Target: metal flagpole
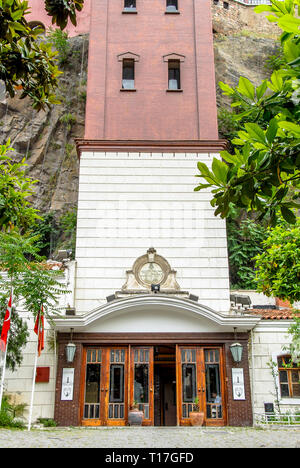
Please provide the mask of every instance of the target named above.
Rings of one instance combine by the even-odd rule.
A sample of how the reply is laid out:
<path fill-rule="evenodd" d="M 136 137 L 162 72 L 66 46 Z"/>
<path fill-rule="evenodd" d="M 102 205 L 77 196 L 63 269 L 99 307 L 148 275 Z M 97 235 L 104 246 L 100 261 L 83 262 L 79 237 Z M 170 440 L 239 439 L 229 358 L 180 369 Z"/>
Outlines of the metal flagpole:
<path fill-rule="evenodd" d="M 0 387 L 0 411 L 2 407 L 2 402 L 4 386 L 4 382 L 6 365 L 7 352 L 9 336 L 9 332 L 8 331 L 6 346 L 3 363 L 3 367 L 2 371 Z"/>
<path fill-rule="evenodd" d="M 8 329 L 7 335 L 5 352 L 4 356 L 2 373 L 1 377 L 0 390 L 0 411 L 2 407 L 2 403 L 4 388 L 4 382 L 5 376 L 6 364 L 8 345 L 8 344 L 10 332 Z M 12 285 L 11 287 L 11 291 L 10 298 L 8 303 L 7 308 L 9 308 L 9 301 L 10 303 L 10 311 L 9 316 L 7 320 L 11 321 L 12 312 L 13 306 L 13 293 L 14 291 Z M 9 324 L 9 330 L 10 328 L 11 324 L 10 326 Z M 5 316 L 4 319 L 5 321 Z"/>
<path fill-rule="evenodd" d="M 32 383 L 32 387 L 31 398 L 29 415 L 28 426 L 28 430 L 29 432 L 31 428 L 32 418 L 33 405 L 34 395 L 35 386 L 36 372 L 37 365 L 38 353 L 39 333 L 40 330 L 41 316 L 39 311 L 38 329 L 37 336 L 37 343 L 35 356 L 34 367 Z"/>

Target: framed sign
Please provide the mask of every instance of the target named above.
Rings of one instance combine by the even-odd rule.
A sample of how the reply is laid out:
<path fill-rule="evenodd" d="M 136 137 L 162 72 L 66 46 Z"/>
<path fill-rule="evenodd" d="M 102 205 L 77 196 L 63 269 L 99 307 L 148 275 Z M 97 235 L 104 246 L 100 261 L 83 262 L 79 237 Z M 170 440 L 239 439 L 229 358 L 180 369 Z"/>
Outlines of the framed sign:
<path fill-rule="evenodd" d="M 62 379 L 62 381 L 61 400 L 68 401 L 73 400 L 74 377 L 74 368 L 63 368 Z"/>
<path fill-rule="evenodd" d="M 232 368 L 232 379 L 233 395 L 233 399 L 236 400 L 245 400 L 244 376 L 243 369 L 243 368 Z"/>

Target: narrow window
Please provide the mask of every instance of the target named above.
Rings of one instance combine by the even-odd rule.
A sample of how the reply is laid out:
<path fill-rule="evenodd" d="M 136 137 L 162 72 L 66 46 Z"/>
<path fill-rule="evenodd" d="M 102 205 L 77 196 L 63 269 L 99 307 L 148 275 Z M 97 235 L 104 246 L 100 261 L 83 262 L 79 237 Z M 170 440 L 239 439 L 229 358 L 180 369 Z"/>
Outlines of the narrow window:
<path fill-rule="evenodd" d="M 124 9 L 125 11 L 136 10 L 136 0 L 124 0 Z"/>
<path fill-rule="evenodd" d="M 122 84 L 122 88 L 125 89 L 134 89 L 134 60 L 132 59 L 124 59 L 123 62 Z"/>
<path fill-rule="evenodd" d="M 171 90 L 179 90 L 181 89 L 180 76 L 180 61 L 178 60 L 169 60 L 168 63 L 168 89 Z"/>
<path fill-rule="evenodd" d="M 167 0 L 166 4 L 166 8 L 167 12 L 171 12 L 178 11 L 178 0 Z"/>

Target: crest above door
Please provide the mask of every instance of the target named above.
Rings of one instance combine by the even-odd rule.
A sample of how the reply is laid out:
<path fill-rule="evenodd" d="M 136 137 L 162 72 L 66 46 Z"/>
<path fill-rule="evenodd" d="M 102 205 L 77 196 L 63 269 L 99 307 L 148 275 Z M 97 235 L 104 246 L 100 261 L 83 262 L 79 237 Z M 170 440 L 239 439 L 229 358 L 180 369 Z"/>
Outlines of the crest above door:
<path fill-rule="evenodd" d="M 152 247 L 147 250 L 147 253 L 137 258 L 131 270 L 126 271 L 126 281 L 121 290 L 116 292 L 118 297 L 122 297 L 122 295 L 156 292 L 179 295 L 181 296 L 188 297 L 189 293 L 181 290 L 176 278 L 176 272 L 170 265 L 166 259 L 162 256 L 157 254 L 156 250 Z"/>

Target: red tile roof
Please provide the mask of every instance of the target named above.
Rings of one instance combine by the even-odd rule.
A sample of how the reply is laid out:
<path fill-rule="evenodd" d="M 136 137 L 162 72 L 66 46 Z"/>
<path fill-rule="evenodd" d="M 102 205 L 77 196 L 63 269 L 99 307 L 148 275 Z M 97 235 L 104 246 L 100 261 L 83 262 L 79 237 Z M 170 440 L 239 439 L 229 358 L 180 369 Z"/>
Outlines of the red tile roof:
<path fill-rule="evenodd" d="M 285 309 L 249 309 L 248 308 L 247 313 L 255 315 L 259 315 L 263 318 L 261 319 L 282 320 L 293 319 L 296 311 L 292 309 L 288 308 L 283 308 Z"/>

